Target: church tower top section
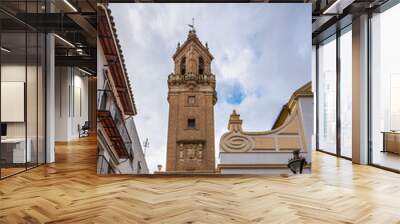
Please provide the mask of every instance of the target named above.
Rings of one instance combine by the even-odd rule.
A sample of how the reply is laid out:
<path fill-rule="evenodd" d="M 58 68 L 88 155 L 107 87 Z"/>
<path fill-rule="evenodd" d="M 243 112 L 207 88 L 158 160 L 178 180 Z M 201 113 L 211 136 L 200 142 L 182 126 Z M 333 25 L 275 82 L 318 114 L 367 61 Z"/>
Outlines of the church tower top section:
<path fill-rule="evenodd" d="M 210 52 L 207 43 L 203 44 L 197 36 L 196 31 L 192 25 L 188 25 L 192 27 L 188 33 L 187 38 L 183 44 L 178 43 L 176 51 L 172 57 L 174 61 L 174 72 L 168 76 L 168 83 L 170 91 L 172 87 L 183 84 L 189 87 L 202 86 L 206 86 L 211 87 L 209 91 L 215 92 L 215 76 L 212 72 L 211 67 L 211 63 L 213 59 L 213 56 Z M 214 103 L 216 103 L 216 95 L 215 93 Z"/>
<path fill-rule="evenodd" d="M 173 59 L 174 61 L 179 58 L 186 55 L 188 49 L 194 48 L 195 51 L 200 54 L 205 56 L 211 64 L 213 57 L 208 48 L 208 44 L 203 45 L 199 39 L 196 33 L 196 30 L 192 29 L 193 30 L 189 30 L 186 41 L 181 45 L 180 45 L 179 41 L 177 47 L 175 54 L 174 52 Z"/>

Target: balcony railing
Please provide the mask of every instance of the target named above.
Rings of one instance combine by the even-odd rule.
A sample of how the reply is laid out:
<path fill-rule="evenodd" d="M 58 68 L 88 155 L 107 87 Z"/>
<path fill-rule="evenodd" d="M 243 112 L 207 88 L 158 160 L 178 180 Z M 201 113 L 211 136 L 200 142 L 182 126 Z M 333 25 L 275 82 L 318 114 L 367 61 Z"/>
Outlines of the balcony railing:
<path fill-rule="evenodd" d="M 115 98 L 113 94 L 110 90 L 98 90 L 97 94 L 98 104 L 97 102 L 98 107 L 97 109 L 98 113 L 98 117 L 101 122 L 103 122 L 103 128 L 105 128 L 109 138 L 113 143 L 114 147 L 117 151 L 120 157 L 133 157 L 132 148 L 132 142 L 128 131 L 125 125 L 125 122 L 122 116 L 122 114 L 118 106 Z"/>
<path fill-rule="evenodd" d="M 213 74 L 206 75 L 206 74 L 199 75 L 199 74 L 188 73 L 183 75 L 177 74 L 170 74 L 168 77 L 168 81 L 170 82 L 174 82 L 178 83 L 184 81 L 195 81 L 200 83 L 209 82 L 215 82 L 215 75 Z"/>

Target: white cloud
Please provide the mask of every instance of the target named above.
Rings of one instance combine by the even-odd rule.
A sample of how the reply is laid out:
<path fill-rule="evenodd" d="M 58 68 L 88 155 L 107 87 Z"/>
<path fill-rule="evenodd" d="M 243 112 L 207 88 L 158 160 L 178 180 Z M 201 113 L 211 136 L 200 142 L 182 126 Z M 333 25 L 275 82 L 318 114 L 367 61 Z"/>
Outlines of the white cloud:
<path fill-rule="evenodd" d="M 168 119 L 167 86 L 167 77 L 173 70 L 172 58 L 178 41 L 182 43 L 186 38 L 188 30 L 187 24 L 191 22 L 194 16 L 197 33 L 201 41 L 207 42 L 214 59 L 212 68 L 217 80 L 218 101 L 215 110 L 216 153 L 218 150 L 219 137 L 226 131 L 229 115 L 234 108 L 240 113 L 246 130 L 264 130 L 269 129 L 282 106 L 288 99 L 294 90 L 311 79 L 311 12 L 309 4 L 110 4 L 130 76 L 139 113 L 135 118 L 138 131 L 142 141 L 148 136 L 150 143 L 147 158 L 150 170 L 155 171 L 157 164 L 165 164 Z M 228 104 L 226 100 L 229 94 L 225 88 L 236 82 L 240 85 L 245 96 L 239 105 Z"/>

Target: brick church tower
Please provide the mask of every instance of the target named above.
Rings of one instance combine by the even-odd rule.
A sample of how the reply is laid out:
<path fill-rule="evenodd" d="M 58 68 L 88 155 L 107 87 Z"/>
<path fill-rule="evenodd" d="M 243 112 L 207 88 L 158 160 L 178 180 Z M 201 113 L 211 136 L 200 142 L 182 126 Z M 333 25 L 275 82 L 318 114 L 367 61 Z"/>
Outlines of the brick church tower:
<path fill-rule="evenodd" d="M 211 73 L 211 62 L 214 58 L 209 51 L 207 44 L 203 45 L 197 36 L 194 28 L 192 25 L 187 38 L 181 47 L 178 42 L 177 50 L 173 56 L 175 68 L 173 73 L 168 76 L 168 90 L 169 114 L 166 171 L 191 172 L 214 172 L 215 168 L 214 139 L 214 106 L 217 100 L 215 88 L 215 75 Z"/>

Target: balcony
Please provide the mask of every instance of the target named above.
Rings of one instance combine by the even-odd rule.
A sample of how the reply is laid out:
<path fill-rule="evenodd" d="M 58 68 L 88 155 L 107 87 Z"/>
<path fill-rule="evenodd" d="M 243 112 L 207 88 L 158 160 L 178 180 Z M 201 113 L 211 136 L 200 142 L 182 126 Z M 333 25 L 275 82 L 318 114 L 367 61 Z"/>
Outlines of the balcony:
<path fill-rule="evenodd" d="M 203 83 L 207 83 L 207 84 L 211 83 L 214 87 L 215 85 L 215 75 L 213 74 L 204 74 L 200 75 L 198 74 L 188 73 L 183 75 L 177 74 L 170 74 L 168 77 L 168 83 L 171 84 L 180 84 L 186 82 Z"/>
<path fill-rule="evenodd" d="M 100 122 L 105 130 L 105 131 L 112 143 L 112 145 L 120 158 L 131 158 L 133 154 L 132 151 L 132 142 L 130 137 L 120 110 L 118 106 L 115 98 L 113 94 L 110 90 L 98 90 L 97 94 L 98 104 L 97 112 L 98 122 Z"/>

